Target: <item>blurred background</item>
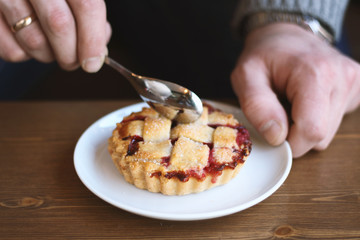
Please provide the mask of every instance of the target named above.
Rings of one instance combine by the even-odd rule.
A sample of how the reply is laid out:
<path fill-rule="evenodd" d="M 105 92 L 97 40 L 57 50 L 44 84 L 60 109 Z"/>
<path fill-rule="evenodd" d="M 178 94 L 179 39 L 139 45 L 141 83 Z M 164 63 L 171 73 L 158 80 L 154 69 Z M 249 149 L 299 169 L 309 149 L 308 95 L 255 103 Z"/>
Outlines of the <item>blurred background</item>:
<path fill-rule="evenodd" d="M 178 83 L 196 92 L 201 98 L 222 99 L 235 97 L 231 89 L 230 80 L 230 74 L 241 51 L 241 42 L 238 36 L 232 32 L 231 23 L 237 0 L 217 1 L 193 1 L 189 0 L 177 1 L 167 1 L 157 0 L 153 1 L 133 0 L 131 1 L 107 1 L 108 13 L 108 19 L 113 29 L 113 34 L 108 47 L 110 56 L 137 74 L 158 78 Z M 100 99 L 140 99 L 126 79 L 106 65 L 97 74 L 87 74 L 80 69 L 70 72 L 61 69 L 55 64 L 42 64 L 35 61 L 16 64 L 0 63 L 0 99 L 7 100 L 77 100 Z M 344 22 L 344 32 L 341 44 L 341 51 L 360 62 L 360 1 L 352 0 L 349 4 Z"/>

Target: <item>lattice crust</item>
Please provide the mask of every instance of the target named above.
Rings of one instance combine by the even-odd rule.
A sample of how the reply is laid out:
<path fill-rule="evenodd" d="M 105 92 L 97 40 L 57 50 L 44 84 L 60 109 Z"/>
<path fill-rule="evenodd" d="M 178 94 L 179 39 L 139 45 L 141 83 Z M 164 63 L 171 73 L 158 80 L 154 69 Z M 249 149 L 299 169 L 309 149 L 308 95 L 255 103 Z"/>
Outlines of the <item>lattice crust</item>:
<path fill-rule="evenodd" d="M 166 141 L 170 138 L 171 120 L 162 117 L 156 118 L 146 117 L 144 122 L 143 135 L 144 142 L 148 142 L 153 141 L 158 142 L 162 141 Z"/>
<path fill-rule="evenodd" d="M 218 185 L 224 184 L 236 175 L 244 163 L 251 151 L 251 143 L 248 132 L 232 115 L 213 108 L 206 104 L 202 115 L 196 122 L 189 124 L 179 124 L 161 116 L 153 109 L 145 108 L 141 111 L 125 117 L 122 122 L 118 123 L 109 142 L 109 151 L 115 164 L 126 181 L 140 188 L 155 192 L 161 192 L 168 195 L 179 195 L 202 191 Z"/>
<path fill-rule="evenodd" d="M 174 127 L 171 131 L 171 139 L 176 139 L 180 137 L 181 136 L 191 139 L 192 141 L 205 143 L 209 143 L 213 142 L 213 135 L 214 129 L 206 125 L 188 124 L 179 124 L 178 126 Z"/>
<path fill-rule="evenodd" d="M 120 138 L 124 138 L 123 137 L 135 135 L 143 137 L 144 123 L 144 121 L 140 120 L 135 120 L 133 121 L 126 122 L 122 124 L 117 124 L 119 135 Z"/>
<path fill-rule="evenodd" d="M 238 145 L 236 140 L 238 131 L 235 129 L 234 129 L 227 127 L 220 127 L 222 126 L 218 127 L 214 130 L 213 138 L 214 146 L 215 148 L 220 147 L 236 149 L 237 149 L 241 148 Z"/>
<path fill-rule="evenodd" d="M 166 156 L 170 156 L 172 147 L 171 141 L 169 140 L 164 140 L 166 141 L 156 142 L 139 142 L 139 146 L 138 151 L 137 151 L 131 156 L 127 156 L 128 160 L 133 161 L 152 161 L 155 163 L 161 163 L 163 157 Z"/>
<path fill-rule="evenodd" d="M 183 171 L 190 170 L 201 171 L 207 164 L 209 156 L 209 148 L 208 146 L 198 142 L 196 142 L 186 137 L 180 136 L 174 145 L 170 159 L 170 163 L 169 167 L 168 167 L 170 171 Z"/>

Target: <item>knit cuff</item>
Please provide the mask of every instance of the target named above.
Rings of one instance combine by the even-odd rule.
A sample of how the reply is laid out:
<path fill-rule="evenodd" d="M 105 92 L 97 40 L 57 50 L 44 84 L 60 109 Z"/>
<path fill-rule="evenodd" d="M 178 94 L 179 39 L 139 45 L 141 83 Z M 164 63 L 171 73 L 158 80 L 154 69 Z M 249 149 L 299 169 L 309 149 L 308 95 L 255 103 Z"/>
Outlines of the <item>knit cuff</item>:
<path fill-rule="evenodd" d="M 338 40 L 341 34 L 342 25 L 343 19 L 348 2 L 348 0 L 241 0 L 237 8 L 234 19 L 233 25 L 236 31 L 240 33 L 243 29 L 246 17 L 257 12 L 265 11 L 266 12 L 274 11 L 299 13 L 311 16 L 317 19 L 334 34 L 335 40 Z"/>

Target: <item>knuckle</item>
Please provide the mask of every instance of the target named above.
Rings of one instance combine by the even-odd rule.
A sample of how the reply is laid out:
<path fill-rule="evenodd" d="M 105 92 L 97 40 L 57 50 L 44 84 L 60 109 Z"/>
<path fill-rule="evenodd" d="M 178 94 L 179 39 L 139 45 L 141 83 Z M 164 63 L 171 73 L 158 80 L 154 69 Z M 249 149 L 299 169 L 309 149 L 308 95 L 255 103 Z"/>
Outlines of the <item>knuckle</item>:
<path fill-rule="evenodd" d="M 316 84 L 317 84 L 317 81 L 319 81 L 321 73 L 320 66 L 319 68 L 317 67 L 312 66 L 312 64 L 308 63 L 306 63 L 297 70 L 302 73 L 300 74 L 303 75 L 304 79 L 307 83 Z"/>
<path fill-rule="evenodd" d="M 313 66 L 314 69 L 315 67 L 316 66 L 316 69 L 318 69 L 320 73 L 326 73 L 330 71 L 331 72 L 333 68 L 332 69 L 331 64 L 329 60 L 329 59 L 322 57 L 315 57 L 315 59 L 311 62 L 317 62 L 315 63 L 317 64 Z"/>
<path fill-rule="evenodd" d="M 329 90 L 328 86 L 330 89 L 332 85 L 336 84 L 336 81 L 339 73 L 338 71 L 339 63 L 337 63 L 331 59 L 318 57 L 314 59 L 316 60 L 315 61 L 309 62 L 309 68 L 312 74 L 311 76 L 312 76 L 311 80 L 317 86 L 321 88 L 319 89 L 325 88 L 323 89 Z"/>
<path fill-rule="evenodd" d="M 49 29 L 52 33 L 61 33 L 66 32 L 69 28 L 74 22 L 73 18 L 71 14 L 63 10 L 58 9 L 54 9 L 49 13 L 48 17 L 47 22 Z"/>
<path fill-rule="evenodd" d="M 43 48 L 45 45 L 46 47 L 47 42 L 44 35 L 41 33 L 36 32 L 38 31 L 27 31 L 25 35 L 24 36 L 24 40 L 26 45 L 30 52 L 31 51 L 36 51 Z"/>
<path fill-rule="evenodd" d="M 307 123 L 307 127 L 304 129 L 305 134 L 309 140 L 310 140 L 313 142 L 319 142 L 325 139 L 327 135 L 327 128 L 324 124 L 320 122 L 316 122 L 312 121 L 312 122 Z"/>
<path fill-rule="evenodd" d="M 347 82 L 348 90 L 350 90 L 352 86 L 354 86 L 356 83 L 357 79 L 359 79 L 360 73 L 360 68 L 352 61 L 347 59 L 343 62 L 342 67 L 344 70 L 345 74 L 345 79 Z"/>
<path fill-rule="evenodd" d="M 241 59 L 240 58 L 239 64 L 238 64 L 240 72 L 242 72 L 244 74 L 250 72 L 255 69 L 259 67 L 261 64 L 260 65 L 261 60 L 256 56 L 251 56 L 253 57 L 249 57 Z"/>
<path fill-rule="evenodd" d="M 239 59 L 238 63 L 237 63 L 235 68 L 232 72 L 230 76 L 230 78 L 232 82 L 239 81 L 245 82 L 246 79 L 251 79 L 252 75 L 254 70 L 258 70 L 262 65 L 260 60 L 256 59 L 256 57 L 252 57 L 254 58 L 243 58 Z"/>
<path fill-rule="evenodd" d="M 326 80 L 324 79 L 329 79 L 325 76 L 328 74 L 332 71 L 332 69 L 327 59 L 311 55 L 306 54 L 306 55 L 293 56 L 291 60 L 292 64 L 292 66 L 296 66 L 295 71 L 297 75 L 303 77 L 305 82 L 306 80 L 308 83 L 315 84 L 321 84 L 320 82 Z"/>

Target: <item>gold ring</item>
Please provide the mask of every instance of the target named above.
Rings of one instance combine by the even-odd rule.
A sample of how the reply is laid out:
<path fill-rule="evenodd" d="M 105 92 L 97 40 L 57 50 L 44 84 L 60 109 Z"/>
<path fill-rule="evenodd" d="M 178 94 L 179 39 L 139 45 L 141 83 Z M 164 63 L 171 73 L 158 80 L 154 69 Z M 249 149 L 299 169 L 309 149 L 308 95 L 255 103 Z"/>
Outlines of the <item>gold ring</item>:
<path fill-rule="evenodd" d="M 11 29 L 14 33 L 24 28 L 29 25 L 36 20 L 36 15 L 34 14 L 32 14 L 16 22 L 11 28 Z"/>

